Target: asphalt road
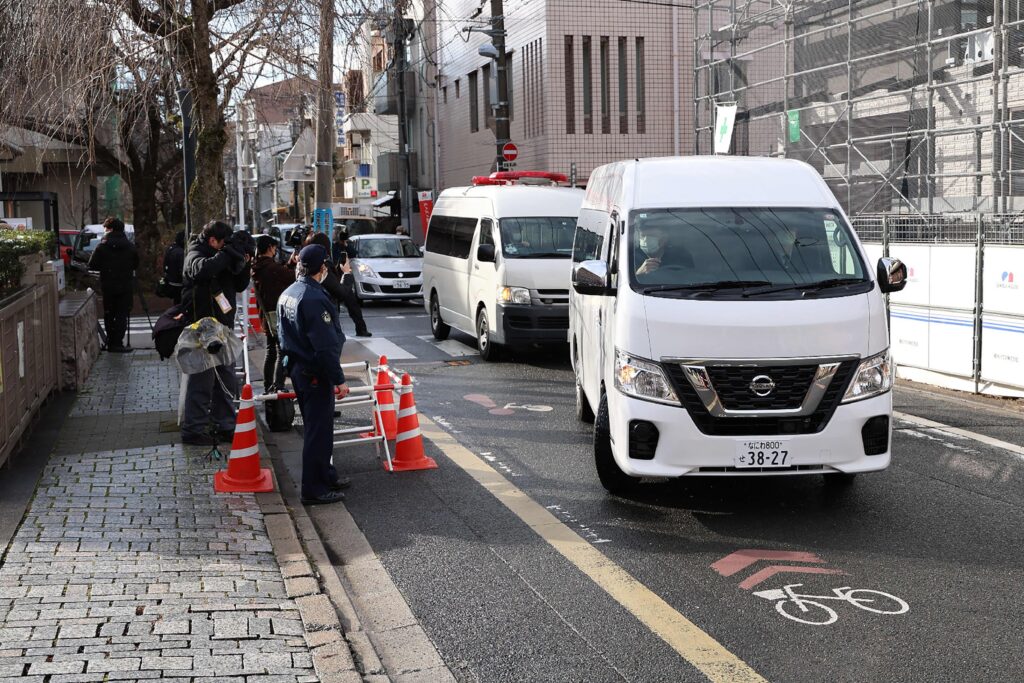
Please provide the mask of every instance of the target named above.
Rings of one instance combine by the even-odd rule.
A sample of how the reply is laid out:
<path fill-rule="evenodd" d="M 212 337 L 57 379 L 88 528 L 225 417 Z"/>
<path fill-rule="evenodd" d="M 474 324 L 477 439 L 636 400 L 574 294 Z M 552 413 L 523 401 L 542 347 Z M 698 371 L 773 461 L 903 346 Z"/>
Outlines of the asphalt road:
<path fill-rule="evenodd" d="M 497 364 L 482 362 L 462 334 L 443 344 L 433 343 L 422 307 L 377 304 L 366 309 L 372 340 L 349 340 L 345 359 L 370 359 L 387 352 L 393 368 L 413 373 L 418 410 L 470 453 L 428 441 L 427 453 L 439 462 L 436 470 L 391 474 L 384 472 L 372 447 L 336 451 L 335 464 L 354 479 L 346 505 L 451 670 L 466 681 L 708 681 L 684 647 L 670 645 L 673 630 L 689 623 L 708 634 L 727 653 L 770 681 L 1024 681 L 1020 585 L 1024 584 L 1024 454 L 945 431 L 897 420 L 893 464 L 886 472 L 860 477 L 845 490 L 824 486 L 821 477 L 688 480 L 645 484 L 630 498 L 611 497 L 601 488 L 593 468 L 590 427 L 574 420 L 571 369 L 563 348 L 519 353 Z M 1019 445 L 1024 444 L 1021 414 L 915 389 L 896 391 L 897 411 Z M 834 623 L 811 626 L 783 616 L 776 600 L 754 594 L 798 583 L 798 592 L 834 609 Z M 535 503 L 555 519 L 543 522 L 514 513 L 506 502 Z M 865 610 L 899 611 L 902 603 L 877 594 L 857 593 L 842 601 L 833 588 L 882 590 L 910 607 L 898 615 Z M 555 541 L 567 528 L 583 539 L 585 548 L 564 554 Z M 813 603 L 804 613 L 787 600 L 790 613 L 811 620 L 829 616 Z M 831 573 L 770 573 L 773 565 Z M 614 574 L 612 584 L 593 578 L 609 568 Z M 653 624 L 650 615 L 659 609 L 671 619 Z M 739 680 L 744 672 L 736 669 L 717 680 Z M 321 525 L 326 546 L 333 544 L 329 525 Z M 742 549 L 750 554 L 719 562 Z M 598 570 L 584 558 L 600 557 Z"/>

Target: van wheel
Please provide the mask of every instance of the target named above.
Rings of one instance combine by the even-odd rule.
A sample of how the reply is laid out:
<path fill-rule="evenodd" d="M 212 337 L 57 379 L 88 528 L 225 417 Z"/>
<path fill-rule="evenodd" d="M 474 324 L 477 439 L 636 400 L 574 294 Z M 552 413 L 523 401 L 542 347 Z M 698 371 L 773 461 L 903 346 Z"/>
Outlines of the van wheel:
<path fill-rule="evenodd" d="M 431 295 L 430 308 L 430 320 L 431 332 L 436 340 L 441 341 L 447 339 L 450 333 L 450 326 L 444 323 L 441 317 L 439 306 L 436 293 Z"/>
<path fill-rule="evenodd" d="M 478 312 L 476 321 L 477 343 L 481 358 L 485 361 L 493 362 L 498 360 L 499 353 L 497 345 L 491 339 L 486 308 L 481 308 Z"/>
<path fill-rule="evenodd" d="M 606 395 L 602 395 L 595 421 L 594 438 L 594 447 L 595 463 L 599 480 L 605 489 L 612 494 L 625 494 L 635 489 L 639 482 L 639 478 L 630 476 L 621 471 L 614 458 L 610 436 L 609 418 Z"/>
<path fill-rule="evenodd" d="M 575 408 L 576 416 L 579 421 L 588 424 L 593 424 L 595 420 L 595 416 L 583 389 L 577 371 L 575 374 L 575 399 L 576 403 Z"/>

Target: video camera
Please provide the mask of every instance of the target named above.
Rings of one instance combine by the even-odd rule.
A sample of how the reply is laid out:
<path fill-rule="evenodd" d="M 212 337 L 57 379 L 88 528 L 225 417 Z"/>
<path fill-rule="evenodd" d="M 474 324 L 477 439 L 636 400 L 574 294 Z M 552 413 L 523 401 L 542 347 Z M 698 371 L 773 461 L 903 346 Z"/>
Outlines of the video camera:
<path fill-rule="evenodd" d="M 256 242 L 252 235 L 247 231 L 236 231 L 229 236 L 225 243 L 240 253 L 250 255 L 250 257 L 254 257 L 256 253 Z"/>

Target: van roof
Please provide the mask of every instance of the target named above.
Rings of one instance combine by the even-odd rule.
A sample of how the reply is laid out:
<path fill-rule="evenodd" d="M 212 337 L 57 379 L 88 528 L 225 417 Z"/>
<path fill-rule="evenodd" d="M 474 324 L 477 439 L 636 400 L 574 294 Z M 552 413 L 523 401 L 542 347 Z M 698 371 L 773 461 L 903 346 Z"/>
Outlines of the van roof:
<path fill-rule="evenodd" d="M 585 194 L 582 189 L 550 186 L 526 185 L 509 185 L 507 186 L 475 186 L 450 188 L 443 191 L 438 198 L 438 203 L 443 206 L 434 208 L 441 211 L 445 210 L 441 201 L 463 198 L 473 198 L 490 200 L 495 217 L 536 216 L 577 216 Z"/>
<path fill-rule="evenodd" d="M 757 206 L 812 206 L 842 209 L 816 169 L 801 161 L 766 157 L 692 156 L 650 158 L 620 162 L 595 169 L 591 177 L 585 207 L 609 210 L 629 196 L 629 207 L 661 208 Z M 601 177 L 614 182 L 600 182 Z"/>

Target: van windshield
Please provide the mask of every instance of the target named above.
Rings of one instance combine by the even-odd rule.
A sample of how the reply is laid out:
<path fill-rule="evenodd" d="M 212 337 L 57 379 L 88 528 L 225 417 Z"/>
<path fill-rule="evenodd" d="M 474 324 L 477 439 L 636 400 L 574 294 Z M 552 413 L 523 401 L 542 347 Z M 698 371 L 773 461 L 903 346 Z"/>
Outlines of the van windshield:
<path fill-rule="evenodd" d="M 700 293 L 727 292 L 727 296 L 768 296 L 783 293 L 801 296 L 827 289 L 838 290 L 855 285 L 862 289 L 871 282 L 865 275 L 865 269 L 849 228 L 839 214 L 827 209 L 793 208 L 705 208 L 635 211 L 630 215 L 629 270 L 634 288 L 643 293 L 690 296 Z"/>
<path fill-rule="evenodd" d="M 507 258 L 571 258 L 573 241 L 576 224 L 576 217 L 519 217 L 501 219 L 499 222 L 503 255 Z"/>

